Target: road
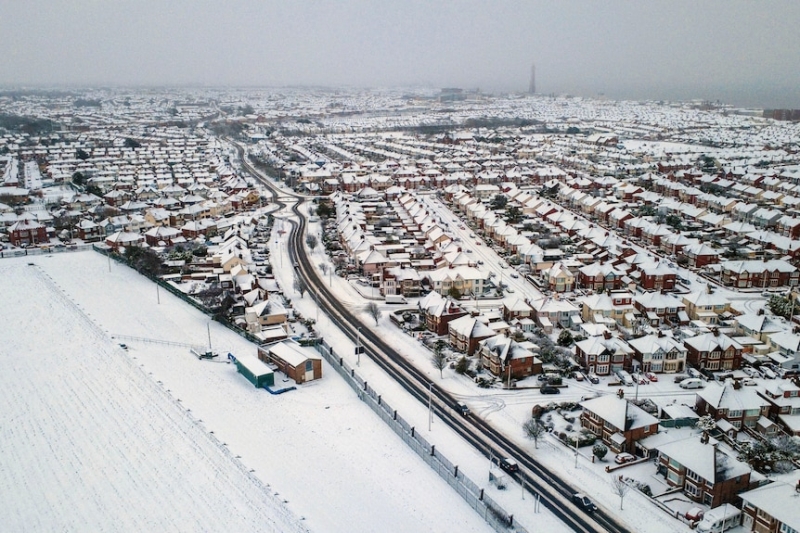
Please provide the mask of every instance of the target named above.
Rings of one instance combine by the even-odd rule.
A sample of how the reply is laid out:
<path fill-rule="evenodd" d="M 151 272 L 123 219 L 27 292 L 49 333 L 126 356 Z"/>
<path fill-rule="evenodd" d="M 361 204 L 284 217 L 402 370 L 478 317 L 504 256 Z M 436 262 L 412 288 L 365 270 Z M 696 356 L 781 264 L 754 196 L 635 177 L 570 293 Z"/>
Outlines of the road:
<path fill-rule="evenodd" d="M 307 197 L 278 189 L 247 162 L 242 145 L 235 143 L 244 168 L 276 194 L 278 204 L 284 209 L 287 204 L 283 198 L 290 197 L 297 200 L 291 208 L 298 220 L 289 220 L 292 227 L 288 242 L 290 258 L 298 275 L 316 295 L 319 304 L 328 315 L 332 323 L 355 339 L 360 328 L 361 345 L 365 348 L 365 354 L 421 403 L 428 404 L 429 389 L 433 392 L 434 405 L 441 419 L 463 438 L 488 458 L 515 457 L 521 468 L 516 480 L 524 483 L 532 493 L 540 495 L 540 502 L 550 511 L 575 531 L 584 532 L 609 531 L 623 533 L 631 531 L 602 508 L 589 515 L 571 503 L 571 495 L 581 490 L 571 485 L 556 472 L 552 472 L 528 454 L 526 450 L 512 441 L 481 418 L 474 416 L 463 417 L 454 410 L 456 400 L 447 392 L 434 384 L 432 388 L 428 377 L 408 361 L 361 322 L 329 289 L 320 277 L 309 260 L 303 243 L 307 221 L 298 209 Z"/>

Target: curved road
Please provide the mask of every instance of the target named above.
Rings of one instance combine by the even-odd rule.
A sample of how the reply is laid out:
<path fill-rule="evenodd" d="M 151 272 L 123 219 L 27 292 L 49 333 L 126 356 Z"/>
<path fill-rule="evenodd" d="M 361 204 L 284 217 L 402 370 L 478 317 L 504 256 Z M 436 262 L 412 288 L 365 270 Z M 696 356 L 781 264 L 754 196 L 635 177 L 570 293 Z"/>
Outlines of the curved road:
<path fill-rule="evenodd" d="M 540 498 L 545 507 L 575 531 L 586 532 L 608 531 L 622 533 L 630 533 L 629 529 L 617 521 L 615 517 L 602 509 L 588 515 L 572 503 L 571 495 L 579 490 L 530 456 L 525 450 L 480 418 L 474 416 L 464 417 L 457 414 L 453 408 L 456 401 L 449 393 L 434 385 L 432 391 L 439 416 L 458 434 L 488 457 L 514 457 L 520 465 L 519 481 L 524 481 Z M 279 189 L 248 163 L 243 147 L 237 143 L 233 143 L 237 148 L 243 167 L 274 193 L 277 204 L 283 208 L 288 205 L 279 198 L 289 196 L 299 200 L 292 208 L 299 221 L 290 220 L 292 227 L 289 242 L 289 254 L 297 272 L 309 288 L 315 291 L 320 305 L 339 328 L 355 339 L 361 327 L 361 342 L 368 356 L 419 401 L 427 404 L 430 384 L 429 378 L 367 327 L 341 303 L 322 281 L 309 260 L 303 242 L 307 221 L 298 208 L 308 197 Z"/>

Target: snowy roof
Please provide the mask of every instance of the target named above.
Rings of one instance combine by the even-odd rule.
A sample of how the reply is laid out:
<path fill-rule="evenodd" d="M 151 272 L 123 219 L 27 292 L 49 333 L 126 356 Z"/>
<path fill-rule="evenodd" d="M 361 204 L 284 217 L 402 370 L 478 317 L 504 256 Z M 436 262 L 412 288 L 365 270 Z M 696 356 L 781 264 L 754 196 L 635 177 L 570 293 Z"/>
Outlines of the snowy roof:
<path fill-rule="evenodd" d="M 294 367 L 298 367 L 310 359 L 321 360 L 321 356 L 312 350 L 304 349 L 294 342 L 287 341 L 283 341 L 268 347 L 270 353 Z"/>
<path fill-rule="evenodd" d="M 584 401 L 580 403 L 583 408 L 594 413 L 621 431 L 626 431 L 642 427 L 653 425 L 658 423 L 657 419 L 637 406 L 631 403 L 624 398 L 620 398 L 615 395 L 608 394 L 594 399 Z"/>
<path fill-rule="evenodd" d="M 739 494 L 741 498 L 752 506 L 764 511 L 787 526 L 797 529 L 800 525 L 800 505 L 798 505 L 798 493 L 796 489 L 796 481 L 790 484 L 779 481 Z"/>
<path fill-rule="evenodd" d="M 690 438 L 662 445 L 657 448 L 660 453 L 676 461 L 689 470 L 693 471 L 705 480 L 715 483 L 750 473 L 749 466 L 729 456 L 712 443 L 704 443 L 698 438 Z"/>

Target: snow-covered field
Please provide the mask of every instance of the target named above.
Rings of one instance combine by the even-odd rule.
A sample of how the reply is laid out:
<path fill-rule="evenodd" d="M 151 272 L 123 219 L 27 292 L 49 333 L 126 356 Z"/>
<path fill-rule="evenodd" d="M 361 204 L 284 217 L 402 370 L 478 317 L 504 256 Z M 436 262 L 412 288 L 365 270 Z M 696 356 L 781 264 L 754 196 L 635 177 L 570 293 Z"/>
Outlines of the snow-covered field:
<path fill-rule="evenodd" d="M 0 522 L 22 529 L 61 530 L 77 529 L 128 531 L 154 530 L 291 531 L 299 528 L 288 511 L 301 518 L 300 527 L 329 532 L 390 531 L 491 531 L 481 518 L 387 428 L 331 369 L 324 367 L 324 378 L 277 397 L 256 389 L 224 361 L 198 361 L 185 347 L 110 338 L 118 334 L 202 345 L 207 341 L 207 317 L 127 268 L 92 252 L 2 260 L 0 268 L 4 326 L 0 341 L 3 412 L 0 470 Z M 216 323 L 209 324 L 214 351 L 255 354 L 255 346 Z M 127 353 L 114 343 L 129 344 Z"/>
<path fill-rule="evenodd" d="M 15 531 L 306 531 L 304 526 L 269 490 L 197 423 L 91 321 L 57 289 L 41 270 L 20 259 L 0 262 L 0 291 L 2 295 L 0 346 L 0 530 Z M 84 262 L 95 254 L 81 253 L 66 258 Z M 84 274 L 77 269 L 69 274 L 80 278 Z M 119 301 L 116 306 L 121 312 L 127 307 Z"/>

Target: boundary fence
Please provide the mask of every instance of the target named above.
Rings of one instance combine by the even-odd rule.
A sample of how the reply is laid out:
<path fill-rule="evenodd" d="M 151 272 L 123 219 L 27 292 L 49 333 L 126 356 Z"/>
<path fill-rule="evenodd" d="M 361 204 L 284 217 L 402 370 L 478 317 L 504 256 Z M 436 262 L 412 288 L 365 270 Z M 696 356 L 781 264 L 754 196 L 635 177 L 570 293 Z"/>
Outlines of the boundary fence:
<path fill-rule="evenodd" d="M 366 404 L 422 459 L 466 501 L 497 532 L 512 532 L 527 533 L 525 528 L 514 522 L 513 515 L 508 513 L 455 465 L 421 435 L 371 386 L 343 358 L 336 355 L 332 348 L 324 340 L 315 346 L 319 352 L 326 360 L 343 378 Z"/>

